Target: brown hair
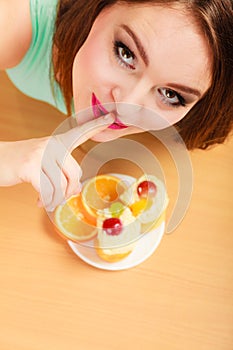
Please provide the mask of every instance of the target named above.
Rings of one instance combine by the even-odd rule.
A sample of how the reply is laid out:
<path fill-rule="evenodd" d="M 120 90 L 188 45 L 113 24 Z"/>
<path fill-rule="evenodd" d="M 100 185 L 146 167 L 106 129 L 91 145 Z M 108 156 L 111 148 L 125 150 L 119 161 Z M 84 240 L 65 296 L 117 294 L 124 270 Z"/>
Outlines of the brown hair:
<path fill-rule="evenodd" d="M 120 1 L 114 0 L 107 1 L 101 0 L 61 0 L 58 9 L 54 37 L 54 44 L 57 53 L 54 65 L 54 76 L 59 77 L 59 81 L 66 103 L 68 114 L 71 114 L 72 92 L 72 68 L 74 59 L 78 51 L 85 41 L 98 14 L 105 8 L 119 2 L 131 4 L 132 3 L 151 3 L 165 5 L 170 4 L 182 4 L 184 7 L 196 21 L 207 39 L 213 54 L 213 73 L 211 86 L 205 94 L 176 126 L 188 149 L 200 148 L 205 149 L 209 146 L 218 143 L 223 143 L 226 138 L 231 132 L 233 124 L 233 60 L 232 56 L 233 48 L 233 0 L 124 0 Z"/>

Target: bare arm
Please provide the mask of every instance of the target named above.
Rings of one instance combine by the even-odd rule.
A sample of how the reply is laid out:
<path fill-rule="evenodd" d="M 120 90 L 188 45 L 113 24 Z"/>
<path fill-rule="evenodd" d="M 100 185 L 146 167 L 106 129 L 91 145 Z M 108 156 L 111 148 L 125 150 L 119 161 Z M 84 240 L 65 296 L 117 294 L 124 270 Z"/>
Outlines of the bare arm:
<path fill-rule="evenodd" d="M 32 33 L 31 25 L 30 8 L 30 0 L 0 0 L 0 65 L 0 69 L 2 70 L 13 67 L 20 63 L 30 46 L 31 39 Z"/>
<path fill-rule="evenodd" d="M 87 123 L 69 130 L 54 137 L 47 137 L 36 139 L 31 139 L 13 142 L 0 142 L 0 186 L 9 186 L 24 182 L 31 183 L 34 188 L 38 191 L 43 204 L 48 210 L 52 210 L 66 198 L 79 191 L 79 181 L 81 174 L 81 170 L 79 165 L 71 155 L 72 150 L 87 140 L 108 127 L 114 120 L 114 116 L 109 115 L 87 122 Z"/>
<path fill-rule="evenodd" d="M 60 134 L 56 137 L 48 137 L 11 142 L 0 142 L 0 186 L 9 186 L 24 182 L 31 183 L 34 188 L 38 191 L 40 198 L 39 204 L 43 204 L 48 210 L 52 210 L 66 198 L 79 191 L 79 181 L 81 174 L 81 170 L 79 165 L 71 155 L 73 149 L 113 123 L 115 117 L 111 116 L 106 120 L 106 116 L 87 122 L 85 125 L 79 126 Z M 0 69 L 10 68 L 20 63 L 30 46 L 31 38 L 31 24 L 29 0 L 0 0 Z"/>

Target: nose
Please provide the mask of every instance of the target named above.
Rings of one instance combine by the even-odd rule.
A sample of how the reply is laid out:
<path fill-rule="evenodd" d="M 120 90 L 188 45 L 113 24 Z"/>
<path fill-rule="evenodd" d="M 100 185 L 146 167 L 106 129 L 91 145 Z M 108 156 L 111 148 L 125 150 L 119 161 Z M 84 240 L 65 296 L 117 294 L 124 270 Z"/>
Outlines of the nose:
<path fill-rule="evenodd" d="M 137 83 L 132 87 L 133 86 L 124 86 L 126 87 L 119 86 L 115 87 L 112 91 L 112 95 L 116 106 L 117 112 L 117 113 L 121 115 L 124 111 L 125 114 L 125 108 L 132 110 L 134 113 L 139 111 L 144 107 L 146 107 L 147 103 L 147 96 L 148 92 L 146 88 L 141 85 L 143 84 Z"/>
<path fill-rule="evenodd" d="M 159 109 L 156 109 L 154 87 L 147 79 L 143 79 L 132 84 L 127 86 L 121 85 L 115 86 L 112 90 L 112 96 L 114 100 L 115 109 L 121 120 L 121 116 L 124 122 L 126 119 L 128 123 L 140 128 L 143 126 L 143 130 L 156 130 L 163 129 L 175 123 L 160 113 Z"/>

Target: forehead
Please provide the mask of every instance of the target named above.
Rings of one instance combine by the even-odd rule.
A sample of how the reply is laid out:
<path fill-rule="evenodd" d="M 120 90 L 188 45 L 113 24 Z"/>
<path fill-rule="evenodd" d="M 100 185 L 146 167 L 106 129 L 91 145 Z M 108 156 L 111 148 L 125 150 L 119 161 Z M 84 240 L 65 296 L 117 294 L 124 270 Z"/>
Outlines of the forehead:
<path fill-rule="evenodd" d="M 205 90 L 209 84 L 211 79 L 211 51 L 203 33 L 189 12 L 185 10 L 184 6 L 180 5 L 173 6 L 169 5 L 163 6 L 149 3 L 143 4 L 136 4 L 118 3 L 106 9 L 100 15 L 98 19 L 105 29 L 105 33 L 111 31 L 115 31 L 125 25 L 129 26 L 132 31 L 137 35 L 143 45 L 146 52 L 149 57 L 150 64 L 155 66 L 157 58 L 163 57 L 163 64 L 160 68 L 161 80 L 166 73 L 162 68 L 165 66 L 172 74 L 175 66 L 175 75 L 180 74 L 188 79 L 195 75 L 198 84 L 203 84 L 203 90 Z"/>

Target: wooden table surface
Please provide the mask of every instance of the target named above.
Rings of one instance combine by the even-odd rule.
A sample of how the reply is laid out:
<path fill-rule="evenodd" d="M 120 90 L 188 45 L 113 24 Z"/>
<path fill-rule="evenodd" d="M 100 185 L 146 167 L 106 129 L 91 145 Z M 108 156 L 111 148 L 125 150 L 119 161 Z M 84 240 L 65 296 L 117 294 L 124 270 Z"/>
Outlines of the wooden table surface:
<path fill-rule="evenodd" d="M 170 234 L 165 234 L 159 246 L 153 255 L 139 266 L 123 271 L 111 272 L 95 268 L 85 263 L 72 252 L 67 243 L 55 233 L 45 211 L 36 205 L 37 193 L 28 183 L 8 188 L 0 188 L 0 337 L 0 350 L 77 350 L 119 350 L 155 350 L 233 350 L 233 204 L 233 139 L 208 151 L 194 151 L 190 153 L 194 176 L 193 191 L 190 205 L 186 214 L 179 226 Z M 64 116 L 47 105 L 24 96 L 13 86 L 4 73 L 0 73 L 0 140 L 14 140 L 49 135 L 64 120 Z M 165 172 L 169 198 L 168 219 L 174 205 L 177 192 L 177 180 L 176 171 L 166 152 L 160 151 L 160 160 Z M 133 136 L 133 140 L 141 142 L 157 154 L 159 148 L 144 134 Z M 88 141 L 83 147 L 93 147 Z"/>

